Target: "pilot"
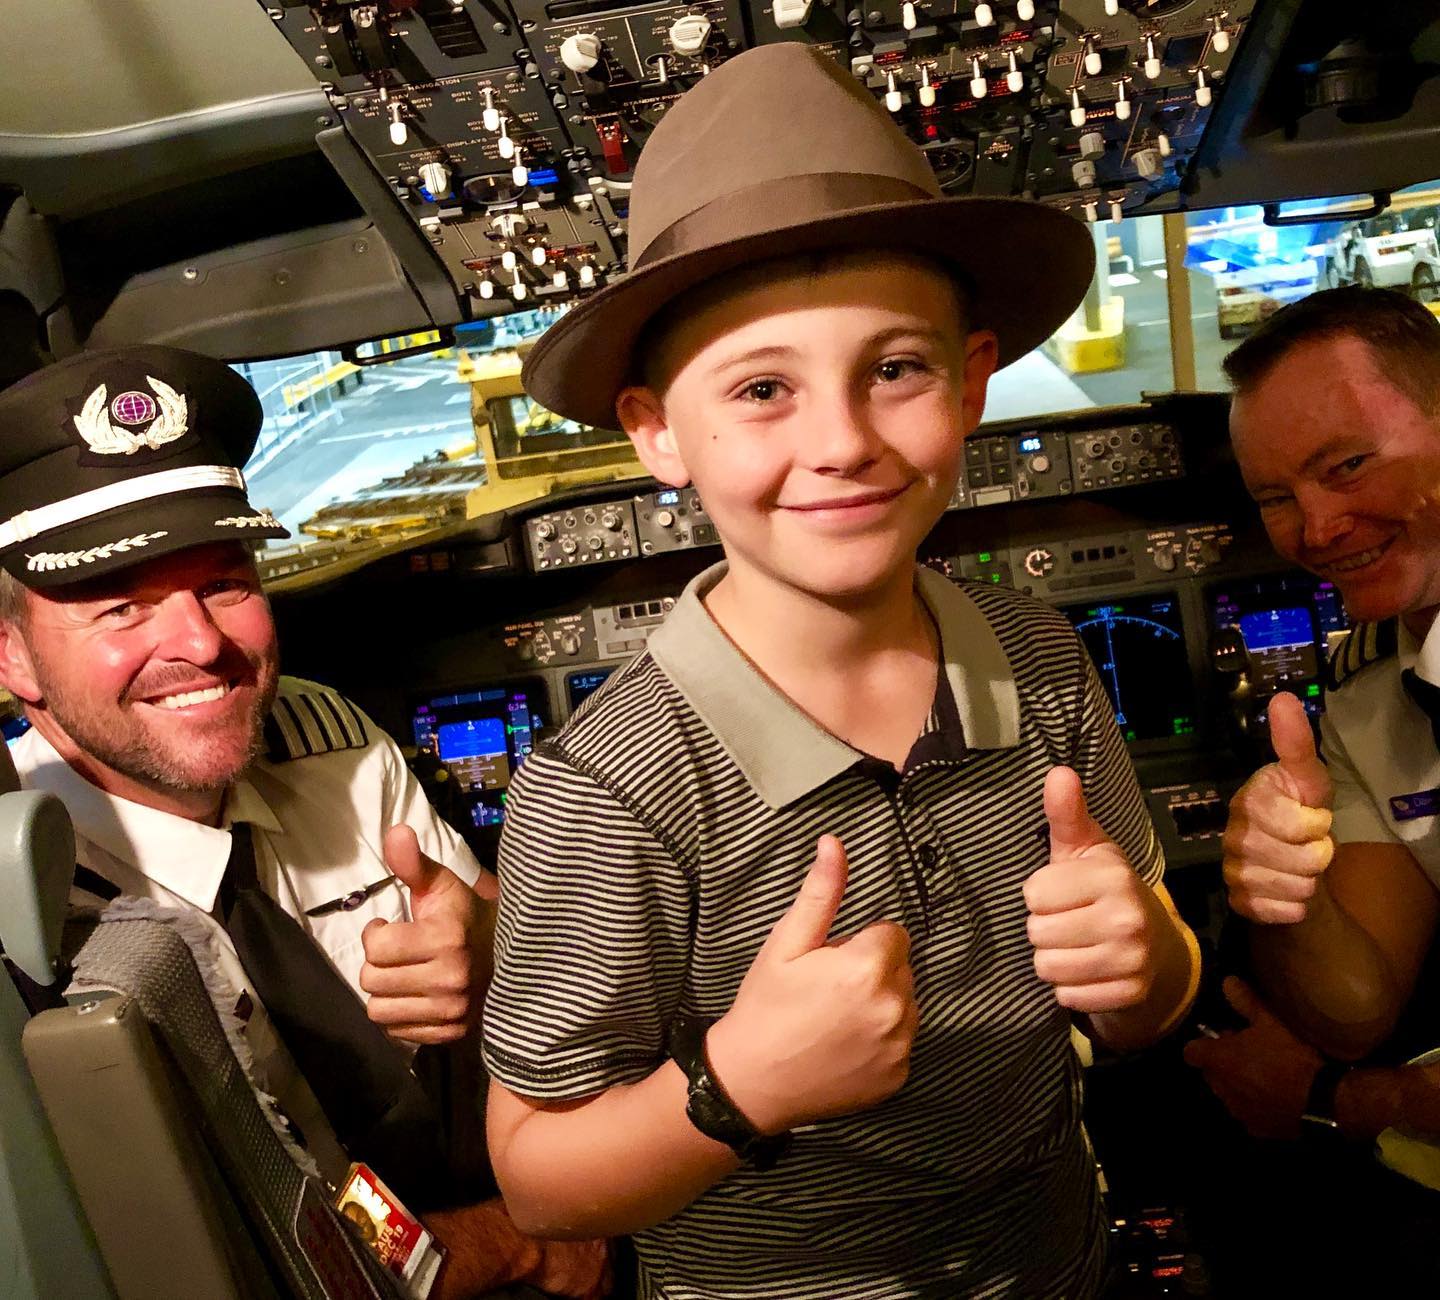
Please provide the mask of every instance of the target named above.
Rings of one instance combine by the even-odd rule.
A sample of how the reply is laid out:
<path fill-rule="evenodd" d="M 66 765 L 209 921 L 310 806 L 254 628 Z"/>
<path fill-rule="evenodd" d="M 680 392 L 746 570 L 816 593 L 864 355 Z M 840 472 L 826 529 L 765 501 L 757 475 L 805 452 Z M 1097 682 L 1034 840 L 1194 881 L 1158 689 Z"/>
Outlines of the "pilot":
<path fill-rule="evenodd" d="M 125 893 L 206 916 L 219 968 L 237 992 L 259 1086 L 280 1097 L 331 1182 L 340 1181 L 348 1157 L 368 1161 L 415 1210 L 436 1210 L 431 1227 L 453 1248 L 441 1290 L 451 1297 L 518 1280 L 591 1294 L 606 1266 L 603 1245 L 549 1246 L 518 1235 L 499 1201 L 449 1208 L 480 1184 L 447 1161 L 451 1132 L 421 1081 L 471 1059 L 480 997 L 488 980 L 496 882 L 429 806 L 393 742 L 350 702 L 329 689 L 279 675 L 276 633 L 251 552 L 254 541 L 288 536 L 274 515 L 249 503 L 241 470 L 260 431 L 262 411 L 252 388 L 225 364 L 174 348 L 149 346 L 80 355 L 41 370 L 0 393 L 0 681 L 20 702 L 31 727 L 12 747 L 23 785 L 56 793 L 75 822 L 78 860 L 71 901 L 95 904 Z"/>
<path fill-rule="evenodd" d="M 1227 981 L 1227 996 L 1250 1027 L 1187 1047 L 1186 1055 L 1229 1109 L 1256 1136 L 1373 1139 L 1390 1129 L 1440 1140 L 1440 1066 L 1401 1064 L 1411 1052 L 1440 1046 L 1440 1021 L 1430 1000 L 1415 994 L 1440 918 L 1440 511 L 1440 323 L 1422 306 L 1394 291 L 1352 287 L 1318 293 L 1276 314 L 1229 357 L 1224 365 L 1235 389 L 1230 428 L 1239 466 L 1277 552 L 1336 585 L 1356 626 L 1332 657 L 1319 752 L 1300 701 L 1281 693 L 1270 704 L 1271 733 L 1278 761 L 1258 771 L 1233 798 L 1224 843 L 1224 873 L 1232 909 L 1250 921 L 1254 971 L 1270 1006 L 1240 980 Z"/>

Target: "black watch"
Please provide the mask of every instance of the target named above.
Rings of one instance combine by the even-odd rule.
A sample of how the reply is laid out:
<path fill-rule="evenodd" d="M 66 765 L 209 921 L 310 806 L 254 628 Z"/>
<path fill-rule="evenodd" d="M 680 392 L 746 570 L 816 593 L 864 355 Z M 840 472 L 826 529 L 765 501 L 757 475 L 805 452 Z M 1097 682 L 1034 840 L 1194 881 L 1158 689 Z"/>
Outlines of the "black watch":
<path fill-rule="evenodd" d="M 1341 1080 L 1352 1067 L 1342 1062 L 1324 1061 L 1314 1076 L 1301 1117 L 1302 1134 L 1309 1134 L 1328 1141 L 1342 1136 L 1335 1114 L 1336 1093 Z"/>
<path fill-rule="evenodd" d="M 735 1105 L 711 1072 L 705 1050 L 705 1037 L 714 1020 L 680 1015 L 672 1025 L 669 1041 L 670 1053 L 689 1081 L 686 1114 L 695 1128 L 705 1135 L 730 1147 L 742 1161 L 761 1171 L 771 1168 L 791 1144 L 791 1134 L 787 1132 L 771 1136 L 760 1133 Z"/>

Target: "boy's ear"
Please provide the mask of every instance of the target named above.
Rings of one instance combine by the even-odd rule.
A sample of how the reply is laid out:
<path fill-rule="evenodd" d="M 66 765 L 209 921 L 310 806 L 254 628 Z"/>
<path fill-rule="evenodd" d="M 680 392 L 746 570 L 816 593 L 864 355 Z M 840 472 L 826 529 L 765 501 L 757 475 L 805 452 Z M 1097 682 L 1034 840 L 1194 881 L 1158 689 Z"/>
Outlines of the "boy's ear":
<path fill-rule="evenodd" d="M 30 704 L 39 704 L 43 697 L 35 673 L 31 653 L 18 626 L 6 620 L 0 620 L 0 684 L 10 691 L 17 699 Z"/>
<path fill-rule="evenodd" d="M 975 430 L 983 416 L 989 381 L 996 368 L 998 357 L 998 339 L 991 330 L 972 331 L 967 337 L 963 397 L 964 431 L 966 437 Z"/>
<path fill-rule="evenodd" d="M 685 487 L 690 481 L 690 475 L 684 463 L 666 417 L 661 399 L 653 389 L 641 386 L 624 388 L 617 398 L 616 409 L 620 424 L 631 440 L 642 463 L 654 478 L 673 487 Z"/>

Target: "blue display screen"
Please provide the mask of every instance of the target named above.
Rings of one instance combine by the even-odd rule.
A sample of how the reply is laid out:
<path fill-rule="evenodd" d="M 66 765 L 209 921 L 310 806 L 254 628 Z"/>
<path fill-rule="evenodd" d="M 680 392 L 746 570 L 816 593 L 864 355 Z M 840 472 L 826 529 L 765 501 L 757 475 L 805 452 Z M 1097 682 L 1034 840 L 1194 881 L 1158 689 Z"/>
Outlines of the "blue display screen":
<path fill-rule="evenodd" d="M 676 489 L 659 491 L 656 495 L 656 501 L 657 505 L 664 506 L 679 505 L 680 501 L 680 492 Z"/>
<path fill-rule="evenodd" d="M 1239 620 L 1240 631 L 1246 645 L 1252 651 L 1286 646 L 1313 645 L 1315 635 L 1309 609 L 1302 607 L 1285 607 L 1258 611 L 1242 615 Z"/>
<path fill-rule="evenodd" d="M 1041 437 L 1037 436 L 1027 436 L 1021 438 L 1019 442 L 1019 448 L 1022 453 L 1032 453 L 1041 451 L 1043 447 L 1043 443 Z"/>
<path fill-rule="evenodd" d="M 482 717 L 459 722 L 442 724 L 437 730 L 438 756 L 443 761 L 449 762 L 471 757 L 501 755 L 506 752 L 506 724 L 499 717 Z"/>

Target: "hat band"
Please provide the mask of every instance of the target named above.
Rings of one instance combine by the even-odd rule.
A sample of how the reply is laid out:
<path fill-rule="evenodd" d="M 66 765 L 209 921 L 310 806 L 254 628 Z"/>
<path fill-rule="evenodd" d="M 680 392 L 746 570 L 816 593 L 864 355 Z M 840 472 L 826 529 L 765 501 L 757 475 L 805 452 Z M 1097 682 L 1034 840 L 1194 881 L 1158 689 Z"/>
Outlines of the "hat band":
<path fill-rule="evenodd" d="M 942 196 L 897 177 L 864 173 L 800 174 L 769 180 L 724 194 L 672 223 L 656 235 L 633 262 L 636 271 L 655 261 L 678 254 L 693 252 L 757 235 L 770 234 L 823 219 L 848 215 L 853 210 L 898 203 L 939 200 Z"/>
<path fill-rule="evenodd" d="M 242 472 L 230 466 L 210 465 L 176 468 L 118 481 L 30 511 L 23 511 L 0 525 L 0 551 L 31 538 L 143 500 L 204 488 L 232 488 L 244 492 L 245 482 Z"/>

